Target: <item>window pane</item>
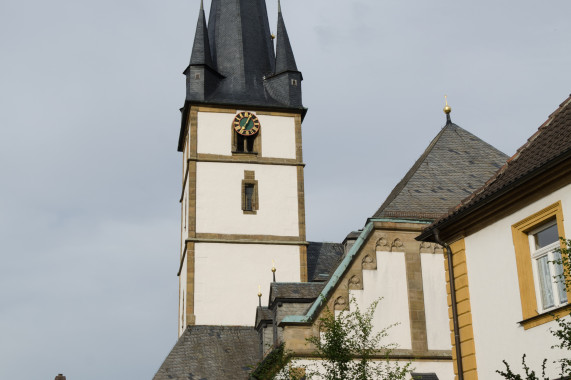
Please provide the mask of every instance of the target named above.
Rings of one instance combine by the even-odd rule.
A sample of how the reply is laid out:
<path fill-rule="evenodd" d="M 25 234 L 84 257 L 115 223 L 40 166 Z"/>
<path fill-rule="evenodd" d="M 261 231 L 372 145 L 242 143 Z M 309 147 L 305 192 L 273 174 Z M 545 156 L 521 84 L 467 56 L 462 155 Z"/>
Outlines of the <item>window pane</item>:
<path fill-rule="evenodd" d="M 559 240 L 558 236 L 557 225 L 555 224 L 539 232 L 534 235 L 535 241 L 536 249 L 539 249 Z"/>
<path fill-rule="evenodd" d="M 254 186 L 252 185 L 246 185 L 245 188 L 245 210 L 248 211 L 252 211 L 253 209 L 253 200 Z"/>
<path fill-rule="evenodd" d="M 244 152 L 244 136 L 237 133 L 236 134 L 236 151 L 239 152 Z"/>
<path fill-rule="evenodd" d="M 551 274 L 549 269 L 548 256 L 543 256 L 537 260 L 538 272 L 539 279 L 540 285 L 540 289 L 542 304 L 543 309 L 546 309 L 554 306 L 554 305 Z"/>
<path fill-rule="evenodd" d="M 249 136 L 246 138 L 246 142 L 247 148 L 246 146 L 247 152 L 252 153 L 254 152 L 254 145 L 255 137 L 257 136 L 253 135 L 255 136 Z"/>
<path fill-rule="evenodd" d="M 561 276 L 563 273 L 563 266 L 554 262 L 553 264 L 555 269 L 555 277 L 554 281 L 556 282 L 556 286 L 559 297 L 560 303 L 561 304 L 567 303 L 567 294 L 565 289 L 564 280 Z M 561 253 L 557 251 L 553 251 L 554 261 L 558 261 L 561 260 Z"/>

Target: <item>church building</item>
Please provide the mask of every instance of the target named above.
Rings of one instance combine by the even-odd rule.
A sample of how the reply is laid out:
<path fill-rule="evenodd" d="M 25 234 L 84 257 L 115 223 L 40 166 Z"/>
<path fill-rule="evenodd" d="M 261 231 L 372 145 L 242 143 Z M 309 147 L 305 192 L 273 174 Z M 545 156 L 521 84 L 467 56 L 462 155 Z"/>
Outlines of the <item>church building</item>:
<path fill-rule="evenodd" d="M 181 204 L 181 242 L 178 266 L 179 286 L 178 340 L 153 379 L 248 379 L 254 367 L 281 344 L 300 362 L 314 359 L 313 350 L 305 339 L 320 334 L 316 323 L 326 308 L 339 311 L 348 309 L 352 298 L 364 309 L 374 300 L 383 297 L 375 316 L 375 329 L 398 323 L 386 339 L 400 347 L 391 354 L 391 360 L 413 360 L 415 379 L 454 379 L 447 300 L 443 247 L 431 242 L 420 242 L 415 239 L 425 228 L 478 188 L 505 163 L 507 156 L 452 122 L 448 105 L 445 124 L 413 166 L 362 228 L 347 235 L 342 243 L 308 242 L 306 236 L 304 186 L 304 165 L 302 150 L 302 122 L 307 111 L 302 102 L 302 73 L 298 70 L 280 6 L 276 36 L 271 35 L 265 0 L 212 0 L 208 23 L 202 1 L 189 65 L 185 71 L 187 89 L 182 114 L 178 148 L 183 157 Z M 274 267 L 274 277 L 268 269 Z M 279 270 L 276 283 L 275 268 Z"/>
<path fill-rule="evenodd" d="M 304 209 L 304 166 L 302 154 L 301 123 L 307 110 L 302 106 L 301 75 L 297 68 L 281 12 L 279 16 L 275 52 L 264 0 L 212 0 L 208 27 L 202 3 L 189 67 L 185 70 L 187 89 L 178 146 L 183 158 L 181 249 L 179 277 L 180 281 L 179 334 L 189 325 L 252 325 L 257 301 L 255 296 L 259 283 L 266 289 L 271 282 L 271 275 L 264 279 L 259 276 L 274 264 L 280 267 L 280 279 L 293 282 L 307 281 L 307 249 Z"/>

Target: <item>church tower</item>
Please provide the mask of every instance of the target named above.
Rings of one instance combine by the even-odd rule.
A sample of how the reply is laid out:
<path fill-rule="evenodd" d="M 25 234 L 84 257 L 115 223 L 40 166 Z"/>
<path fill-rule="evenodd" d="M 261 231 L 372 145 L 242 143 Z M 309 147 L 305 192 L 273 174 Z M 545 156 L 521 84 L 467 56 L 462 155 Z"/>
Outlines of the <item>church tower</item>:
<path fill-rule="evenodd" d="M 208 23 L 201 3 L 190 63 L 185 71 L 187 91 L 182 116 L 178 150 L 183 153 L 181 243 L 179 278 L 179 336 L 187 325 L 254 325 L 258 285 L 267 290 L 272 278 L 272 262 L 276 265 L 278 280 L 290 282 L 307 281 L 307 244 L 306 240 L 301 125 L 306 109 L 302 104 L 301 88 L 302 74 L 298 71 L 280 7 L 275 44 L 270 30 L 265 0 L 212 0 Z"/>

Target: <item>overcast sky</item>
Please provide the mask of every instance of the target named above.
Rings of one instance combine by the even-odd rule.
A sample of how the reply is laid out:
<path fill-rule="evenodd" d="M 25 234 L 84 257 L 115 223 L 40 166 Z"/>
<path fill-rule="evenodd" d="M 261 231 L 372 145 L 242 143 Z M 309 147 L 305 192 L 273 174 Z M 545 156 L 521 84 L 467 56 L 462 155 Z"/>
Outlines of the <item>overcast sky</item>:
<path fill-rule="evenodd" d="M 181 156 L 176 149 L 185 90 L 183 71 L 188 64 L 199 5 L 199 0 L 0 0 L 0 334 L 0 379 L 52 379 L 62 371 L 68 380 L 151 379 L 176 340 L 181 170 Z M 307 227 L 309 240 L 341 241 L 349 231 L 362 227 L 444 124 L 443 97 L 448 93 L 453 121 L 511 156 L 571 91 L 571 2 L 567 0 L 470 1 L 456 0 L 282 0 L 282 8 L 298 66 L 304 75 L 303 96 L 309 111 L 303 125 Z M 274 0 L 268 3 L 271 25 L 275 32 L 277 6 Z"/>

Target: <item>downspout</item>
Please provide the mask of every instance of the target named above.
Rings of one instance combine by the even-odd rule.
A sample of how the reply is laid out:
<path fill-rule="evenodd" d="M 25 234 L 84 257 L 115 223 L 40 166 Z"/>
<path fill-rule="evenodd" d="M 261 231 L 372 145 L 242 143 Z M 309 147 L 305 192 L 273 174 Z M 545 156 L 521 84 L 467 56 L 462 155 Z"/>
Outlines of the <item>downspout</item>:
<path fill-rule="evenodd" d="M 452 257 L 452 253 L 450 248 L 448 244 L 440 240 L 438 228 L 433 230 L 435 240 L 437 243 L 444 247 L 447 253 L 448 261 L 448 267 L 450 288 L 452 308 L 452 312 L 454 332 L 455 342 L 456 357 L 458 373 L 458 380 L 463 380 L 463 371 L 459 329 L 457 305 L 456 300 L 455 280 L 454 273 Z"/>

